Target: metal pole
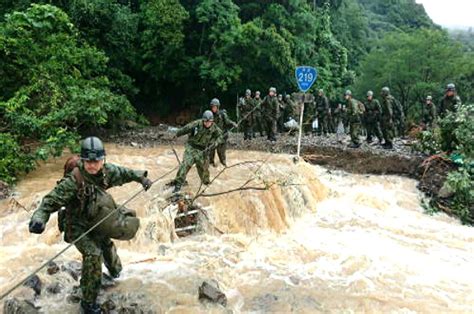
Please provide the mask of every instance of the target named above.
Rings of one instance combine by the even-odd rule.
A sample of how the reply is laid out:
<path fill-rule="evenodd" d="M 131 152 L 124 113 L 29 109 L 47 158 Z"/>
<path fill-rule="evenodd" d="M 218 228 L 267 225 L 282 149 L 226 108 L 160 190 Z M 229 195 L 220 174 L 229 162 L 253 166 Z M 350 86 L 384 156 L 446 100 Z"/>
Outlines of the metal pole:
<path fill-rule="evenodd" d="M 305 93 L 303 94 L 303 98 L 300 115 L 299 130 L 298 140 L 297 153 L 297 157 L 298 159 L 300 155 L 301 141 L 303 124 L 303 118 L 305 98 Z"/>

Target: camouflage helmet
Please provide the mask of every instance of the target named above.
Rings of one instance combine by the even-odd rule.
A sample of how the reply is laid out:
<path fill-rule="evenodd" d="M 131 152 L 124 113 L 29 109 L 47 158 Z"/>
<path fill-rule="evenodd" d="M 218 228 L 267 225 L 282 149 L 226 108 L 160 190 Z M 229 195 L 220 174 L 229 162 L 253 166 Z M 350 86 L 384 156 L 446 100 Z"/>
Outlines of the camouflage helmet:
<path fill-rule="evenodd" d="M 276 93 L 276 88 L 274 87 L 270 87 L 269 89 L 269 93 L 270 92 Z"/>
<path fill-rule="evenodd" d="M 447 85 L 446 90 L 449 91 L 454 91 L 456 90 L 455 85 L 456 84 L 450 83 L 448 84 Z"/>
<path fill-rule="evenodd" d="M 324 93 L 323 89 L 319 89 L 318 92 L 318 93 L 323 94 Z"/>
<path fill-rule="evenodd" d="M 283 99 L 283 95 L 282 94 L 278 94 L 278 97 L 279 99 Z"/>
<path fill-rule="evenodd" d="M 381 89 L 381 94 L 384 95 L 388 95 L 390 94 L 390 90 L 389 87 L 386 86 Z"/>
<path fill-rule="evenodd" d="M 285 99 L 291 99 L 291 95 L 290 94 L 286 94 L 285 97 Z"/>
<path fill-rule="evenodd" d="M 429 94 L 426 98 L 426 100 L 430 100 L 431 101 L 432 100 L 432 96 L 430 95 Z"/>
<path fill-rule="evenodd" d="M 373 91 L 369 90 L 367 93 L 367 97 L 373 97 Z"/>
<path fill-rule="evenodd" d="M 256 90 L 255 95 L 260 95 L 261 94 L 260 91 L 257 91 Z"/>
<path fill-rule="evenodd" d="M 212 121 L 214 120 L 214 116 L 212 112 L 213 111 L 207 110 L 205 111 L 204 112 L 202 118 L 203 121 Z"/>
<path fill-rule="evenodd" d="M 88 137 L 82 141 L 81 145 L 81 149 L 80 156 L 82 160 L 94 161 L 101 160 L 105 159 L 105 151 L 104 146 L 102 142 L 99 138 L 95 137 L 91 136 L 93 137 Z"/>
<path fill-rule="evenodd" d="M 250 89 L 246 89 L 245 94 L 246 96 L 250 96 L 251 94 L 251 90 Z"/>
<path fill-rule="evenodd" d="M 220 102 L 219 99 L 215 98 L 213 98 L 210 103 L 210 106 L 215 106 L 219 107 L 220 106 Z"/>
<path fill-rule="evenodd" d="M 352 94 L 351 90 L 346 90 L 344 94 L 344 96 L 352 96 Z"/>

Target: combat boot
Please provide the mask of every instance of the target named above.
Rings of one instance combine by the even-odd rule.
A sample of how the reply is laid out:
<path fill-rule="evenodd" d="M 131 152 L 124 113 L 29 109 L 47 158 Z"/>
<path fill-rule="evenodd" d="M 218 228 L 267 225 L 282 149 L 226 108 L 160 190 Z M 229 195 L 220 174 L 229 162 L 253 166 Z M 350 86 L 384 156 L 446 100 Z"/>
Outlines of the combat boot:
<path fill-rule="evenodd" d="M 101 309 L 99 305 L 96 303 L 88 303 L 83 301 L 82 300 L 80 304 L 81 308 L 80 313 L 83 314 L 99 314 L 101 313 Z"/>

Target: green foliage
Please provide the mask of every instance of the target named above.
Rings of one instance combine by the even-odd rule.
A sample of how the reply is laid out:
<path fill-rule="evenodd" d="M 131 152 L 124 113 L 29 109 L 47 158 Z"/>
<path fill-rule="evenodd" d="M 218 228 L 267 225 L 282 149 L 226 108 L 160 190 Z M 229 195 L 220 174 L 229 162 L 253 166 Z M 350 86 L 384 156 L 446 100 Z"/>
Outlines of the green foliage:
<path fill-rule="evenodd" d="M 459 167 L 456 171 L 449 173 L 445 183 L 449 189 L 454 192 L 454 195 L 451 206 L 453 213 L 459 217 L 465 223 L 474 224 L 474 118 L 474 103 L 460 106 L 456 113 L 450 113 L 438 121 L 438 127 L 427 131 L 423 132 L 418 149 L 431 154 L 439 153 L 443 150 L 450 152 L 452 157 L 456 156 Z"/>
<path fill-rule="evenodd" d="M 466 55 L 460 44 L 453 42 L 445 32 L 436 30 L 422 29 L 408 33 L 396 32 L 387 35 L 379 42 L 377 48 L 371 51 L 362 62 L 359 71 L 361 75 L 356 79 L 355 89 L 356 93 L 365 94 L 367 90 L 379 91 L 385 85 L 390 86 L 393 94 L 398 98 L 404 107 L 409 119 L 416 120 L 420 112 L 419 107 L 426 95 L 441 96 L 444 86 L 449 82 L 464 82 L 463 77 L 472 77 L 474 73 L 474 65 L 472 61 L 472 55 Z M 471 91 L 458 85 L 458 93 L 469 98 Z"/>
<path fill-rule="evenodd" d="M 24 153 L 15 139 L 10 133 L 0 133 L 0 180 L 4 181 L 8 183 L 12 183 L 16 181 L 17 175 L 22 172 L 26 172 L 34 168 L 34 162 L 32 157 Z"/>
<path fill-rule="evenodd" d="M 10 164 L 11 168 L 8 173 L 2 172 L 3 179 L 11 180 L 11 176 L 31 169 L 31 160 L 46 159 L 50 156 L 59 156 L 65 147 L 72 147 L 78 138 L 77 132 L 82 129 L 91 129 L 101 126 L 113 127 L 124 120 L 133 119 L 136 115 L 133 108 L 125 97 L 112 92 L 110 81 L 106 76 L 107 70 L 107 58 L 104 53 L 80 41 L 78 33 L 65 13 L 58 8 L 48 5 L 33 5 L 26 12 L 15 12 L 6 16 L 5 22 L 0 25 L 0 83 L 5 89 L 0 102 L 0 112 L 2 116 L 2 127 L 10 131 L 11 139 L 7 144 L 19 157 L 16 163 Z M 35 149 L 28 151 L 23 148 L 25 142 L 34 143 Z"/>

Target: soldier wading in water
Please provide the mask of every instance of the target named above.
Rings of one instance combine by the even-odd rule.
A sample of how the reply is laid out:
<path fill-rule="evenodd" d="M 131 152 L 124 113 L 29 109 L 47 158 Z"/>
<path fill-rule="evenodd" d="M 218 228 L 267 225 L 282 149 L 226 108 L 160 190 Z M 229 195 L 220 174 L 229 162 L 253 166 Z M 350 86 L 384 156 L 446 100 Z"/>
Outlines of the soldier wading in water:
<path fill-rule="evenodd" d="M 111 216 L 75 244 L 76 247 L 82 255 L 82 274 L 80 282 L 80 287 L 82 292 L 81 313 L 101 313 L 101 309 L 96 300 L 101 286 L 102 270 L 103 261 L 111 276 L 115 278 L 119 277 L 122 267 L 121 262 L 111 238 L 122 240 L 129 240 L 135 236 L 139 226 L 139 221 L 134 211 L 123 208 L 118 210 L 112 196 L 106 192 L 107 189 L 133 181 L 141 183 L 144 189 L 148 190 L 153 182 L 147 178 L 147 171 L 132 170 L 105 162 L 105 151 L 102 141 L 96 137 L 88 137 L 81 144 L 80 160 L 72 166 L 69 172 L 65 169 L 65 175 L 53 190 L 44 197 L 39 207 L 34 213 L 29 223 L 29 232 L 39 234 L 43 232 L 51 214 L 59 210 L 58 222 L 60 231 L 64 231 L 64 238 L 69 244 L 78 238 L 94 225 L 111 213 Z"/>

